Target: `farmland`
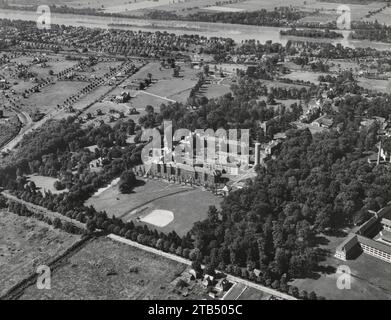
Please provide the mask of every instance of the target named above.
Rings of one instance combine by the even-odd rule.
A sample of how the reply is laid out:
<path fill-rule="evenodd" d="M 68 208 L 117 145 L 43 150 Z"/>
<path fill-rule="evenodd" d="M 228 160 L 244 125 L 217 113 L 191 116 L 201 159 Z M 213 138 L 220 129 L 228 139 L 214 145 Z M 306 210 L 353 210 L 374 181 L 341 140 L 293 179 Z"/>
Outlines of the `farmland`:
<path fill-rule="evenodd" d="M 13 138 L 18 132 L 21 124 L 20 123 L 19 119 L 15 116 L 14 116 L 8 121 L 1 121 L 0 119 L 0 147 L 1 147 Z"/>
<path fill-rule="evenodd" d="M 100 238 L 90 243 L 81 250 L 69 258 L 68 262 L 52 274 L 52 289 L 47 291 L 37 290 L 34 286 L 27 289 L 21 299 L 101 299 L 140 300 L 161 299 L 165 300 L 184 299 L 172 290 L 176 287 L 171 283 L 185 271 L 186 266 L 117 242 L 107 238 Z M 203 298 L 190 295 L 188 299 Z"/>
<path fill-rule="evenodd" d="M 49 260 L 63 252 L 79 239 L 79 236 L 69 234 L 62 231 L 56 230 L 44 223 L 36 220 L 18 216 L 4 211 L 0 211 L 0 272 L 2 276 L 0 279 L 0 295 L 2 295 L 13 286 L 32 273 L 35 273 L 37 267 L 45 263 Z"/>

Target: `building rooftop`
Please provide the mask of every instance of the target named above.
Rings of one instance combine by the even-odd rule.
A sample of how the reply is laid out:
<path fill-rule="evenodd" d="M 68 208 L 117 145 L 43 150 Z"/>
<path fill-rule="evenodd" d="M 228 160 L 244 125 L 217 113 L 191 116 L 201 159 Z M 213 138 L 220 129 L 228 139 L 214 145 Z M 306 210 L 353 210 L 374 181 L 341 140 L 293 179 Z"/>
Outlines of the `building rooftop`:
<path fill-rule="evenodd" d="M 372 239 L 367 238 L 363 236 L 357 235 L 358 240 L 360 243 L 371 247 L 386 253 L 391 254 L 391 246 L 381 242 L 376 241 Z"/>
<path fill-rule="evenodd" d="M 387 206 L 385 207 L 379 211 L 378 215 L 383 219 L 382 221 L 383 223 L 383 220 L 388 220 L 391 225 L 391 206 Z"/>
<path fill-rule="evenodd" d="M 352 233 L 349 233 L 349 234 L 345 239 L 336 249 L 336 251 L 347 251 L 354 247 L 357 243 L 358 243 L 356 234 Z"/>
<path fill-rule="evenodd" d="M 381 239 L 383 240 L 391 243 L 391 232 L 386 230 L 382 230 L 381 233 Z"/>

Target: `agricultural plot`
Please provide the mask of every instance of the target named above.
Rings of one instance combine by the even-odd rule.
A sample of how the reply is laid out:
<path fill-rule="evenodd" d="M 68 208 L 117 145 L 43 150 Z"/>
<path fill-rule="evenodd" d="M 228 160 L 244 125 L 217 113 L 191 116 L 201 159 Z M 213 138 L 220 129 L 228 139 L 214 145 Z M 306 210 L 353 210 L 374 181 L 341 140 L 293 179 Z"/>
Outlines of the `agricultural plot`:
<path fill-rule="evenodd" d="M 272 0 L 274 1 L 266 0 L 249 0 L 243 2 L 235 3 L 219 6 L 220 10 L 224 13 L 225 8 L 231 8 L 240 9 L 244 11 L 255 11 L 263 9 L 270 10 L 274 10 L 275 7 L 288 6 L 303 6 L 303 0 Z M 316 3 L 316 0 L 308 0 L 306 4 Z"/>
<path fill-rule="evenodd" d="M 164 300 L 185 299 L 182 295 L 175 293 L 173 281 L 186 269 L 185 265 L 143 251 L 107 238 L 101 238 L 87 244 L 84 248 L 69 258 L 68 263 L 52 273 L 52 289 L 44 291 L 31 287 L 27 289 L 21 299 L 74 299 L 141 300 L 160 299 Z M 186 299 L 202 299 L 194 295 L 189 295 Z"/>
<path fill-rule="evenodd" d="M 380 12 L 376 14 L 375 14 L 368 18 L 365 18 L 362 20 L 372 22 L 376 21 L 380 23 L 380 24 L 391 25 L 391 8 L 389 7 L 387 8 L 386 8 Z"/>
<path fill-rule="evenodd" d="M 0 120 L 0 148 L 4 145 L 9 141 L 15 136 L 16 136 L 19 131 L 21 124 L 17 116 L 14 114 L 11 118 L 6 121 L 4 121 Z"/>
<path fill-rule="evenodd" d="M 342 5 L 341 3 L 326 2 L 316 1 L 306 1 L 306 5 L 302 4 L 297 7 L 307 11 L 313 12 L 316 10 L 320 10 L 316 13 L 311 15 L 304 18 L 299 21 L 310 22 L 320 22 L 335 21 L 339 15 L 337 11 L 338 7 Z M 374 11 L 384 6 L 384 2 L 370 2 L 363 4 L 347 3 L 343 3 L 343 5 L 348 6 L 350 10 L 352 20 L 360 20 L 365 18 L 369 11 Z"/>
<path fill-rule="evenodd" d="M 358 84 L 363 87 L 367 89 L 373 90 L 385 93 L 390 93 L 391 86 L 390 83 L 391 83 L 389 80 L 385 80 L 371 79 L 361 77 L 359 78 L 358 79 Z"/>
<path fill-rule="evenodd" d="M 2 295 L 13 286 L 23 279 L 36 272 L 38 266 L 46 263 L 50 260 L 62 253 L 79 239 L 79 236 L 72 235 L 59 230 L 54 229 L 42 222 L 30 218 L 20 217 L 12 213 L 0 211 L 0 275 L 0 295 Z"/>

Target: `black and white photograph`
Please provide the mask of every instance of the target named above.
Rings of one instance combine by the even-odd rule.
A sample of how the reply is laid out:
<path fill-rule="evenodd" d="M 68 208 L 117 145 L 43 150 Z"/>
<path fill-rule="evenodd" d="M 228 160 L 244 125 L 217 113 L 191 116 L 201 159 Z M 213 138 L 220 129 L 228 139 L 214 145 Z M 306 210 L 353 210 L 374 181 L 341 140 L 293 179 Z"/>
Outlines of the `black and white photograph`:
<path fill-rule="evenodd" d="M 202 318 L 219 315 L 226 318 L 247 319 L 250 308 L 257 310 L 274 300 L 277 304 L 292 300 L 391 300 L 391 0 L 0 0 L 0 300 L 121 300 L 141 311 L 142 319 Z"/>

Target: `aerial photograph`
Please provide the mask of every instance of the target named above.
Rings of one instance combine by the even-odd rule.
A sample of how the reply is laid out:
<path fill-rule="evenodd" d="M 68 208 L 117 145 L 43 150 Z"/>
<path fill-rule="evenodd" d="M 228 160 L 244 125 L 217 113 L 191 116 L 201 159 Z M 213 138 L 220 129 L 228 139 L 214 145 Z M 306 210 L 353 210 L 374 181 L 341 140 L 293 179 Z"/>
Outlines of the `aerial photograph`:
<path fill-rule="evenodd" d="M 180 318 L 217 314 L 240 318 L 254 300 L 391 300 L 391 0 L 0 0 L 0 300 L 124 300 L 142 304 L 144 314 Z"/>

